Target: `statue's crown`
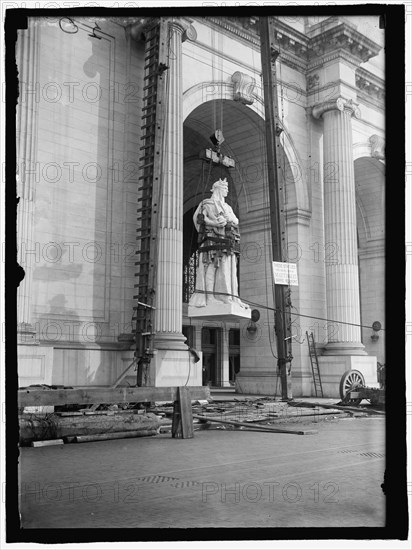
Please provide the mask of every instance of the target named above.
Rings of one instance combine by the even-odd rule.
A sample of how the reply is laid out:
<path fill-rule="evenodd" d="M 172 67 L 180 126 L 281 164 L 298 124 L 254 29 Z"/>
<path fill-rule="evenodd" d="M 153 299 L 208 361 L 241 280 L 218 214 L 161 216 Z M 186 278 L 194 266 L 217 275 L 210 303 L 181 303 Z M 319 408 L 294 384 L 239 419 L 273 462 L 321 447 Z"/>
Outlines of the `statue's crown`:
<path fill-rule="evenodd" d="M 216 181 L 213 185 L 211 190 L 212 192 L 217 188 L 224 189 L 228 189 L 228 185 L 227 178 L 224 178 L 223 181 L 220 177 L 220 179 Z"/>

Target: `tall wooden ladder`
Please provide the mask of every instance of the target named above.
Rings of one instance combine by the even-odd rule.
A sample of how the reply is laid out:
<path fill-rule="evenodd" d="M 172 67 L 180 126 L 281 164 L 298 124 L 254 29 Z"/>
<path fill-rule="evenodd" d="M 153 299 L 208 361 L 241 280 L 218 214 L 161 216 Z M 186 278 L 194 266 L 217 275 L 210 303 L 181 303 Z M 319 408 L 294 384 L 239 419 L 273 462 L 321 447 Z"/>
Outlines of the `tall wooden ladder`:
<path fill-rule="evenodd" d="M 315 345 L 314 336 L 312 332 L 309 334 L 306 330 L 307 343 L 308 341 L 309 354 L 311 365 L 314 384 L 315 392 L 316 397 L 323 397 L 323 391 L 320 373 L 319 368 L 318 358 Z"/>
<path fill-rule="evenodd" d="M 152 19 L 145 29 L 145 57 L 143 94 L 142 141 L 140 163 L 140 172 L 138 194 L 139 207 L 137 211 L 137 251 L 135 293 L 134 298 L 137 302 L 134 308 L 134 316 L 136 341 L 135 360 L 137 364 L 137 386 L 151 385 L 149 374 L 150 361 L 153 354 L 154 316 L 158 215 L 161 183 L 162 141 L 165 114 L 164 110 L 167 73 L 167 22 L 162 18 Z"/>

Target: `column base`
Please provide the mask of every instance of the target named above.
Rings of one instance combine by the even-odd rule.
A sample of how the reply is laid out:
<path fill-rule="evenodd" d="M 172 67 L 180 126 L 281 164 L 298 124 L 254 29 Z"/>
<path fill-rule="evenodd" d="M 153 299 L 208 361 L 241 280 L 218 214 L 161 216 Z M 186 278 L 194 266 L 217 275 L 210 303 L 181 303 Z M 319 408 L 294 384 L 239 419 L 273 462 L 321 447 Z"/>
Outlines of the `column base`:
<path fill-rule="evenodd" d="M 184 351 L 188 350 L 188 346 L 185 344 L 186 338 L 183 334 L 179 333 L 167 333 L 157 332 L 154 338 L 154 348 L 160 350 L 177 350 Z"/>
<path fill-rule="evenodd" d="M 347 356 L 357 356 L 355 355 L 363 356 L 367 356 L 367 353 L 363 344 L 359 342 L 330 342 L 325 346 L 323 355 L 330 356 Z"/>
<path fill-rule="evenodd" d="M 157 387 L 182 386 L 202 386 L 202 360 L 195 363 L 193 355 L 187 350 L 168 350 L 156 349 L 150 364 L 150 374 L 151 384 Z"/>
<path fill-rule="evenodd" d="M 377 373 L 377 360 L 376 356 L 342 355 L 329 356 L 323 355 L 318 357 L 319 367 L 324 397 L 336 398 L 340 398 L 339 389 L 340 382 L 344 373 L 349 370 L 357 370 L 361 372 L 365 380 L 365 386 L 379 388 Z"/>

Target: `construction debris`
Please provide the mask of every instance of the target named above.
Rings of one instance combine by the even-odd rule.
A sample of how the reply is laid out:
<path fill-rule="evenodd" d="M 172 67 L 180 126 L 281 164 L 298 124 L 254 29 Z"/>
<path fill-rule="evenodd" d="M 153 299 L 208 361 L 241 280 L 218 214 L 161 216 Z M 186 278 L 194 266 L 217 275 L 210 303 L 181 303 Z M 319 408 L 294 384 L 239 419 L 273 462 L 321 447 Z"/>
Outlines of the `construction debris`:
<path fill-rule="evenodd" d="M 321 421 L 336 421 L 347 416 L 366 416 L 366 413 L 373 414 L 379 411 L 371 411 L 366 408 L 344 407 L 330 403 L 318 403 L 292 400 L 287 402 L 280 401 L 268 396 L 256 397 L 239 396 L 227 399 L 221 399 L 215 394 L 214 399 L 195 401 L 192 406 L 195 430 L 212 429 L 254 429 L 262 431 L 261 428 L 272 429 L 279 425 L 284 425 L 308 423 L 317 423 Z M 171 431 L 171 418 L 174 409 L 170 406 L 162 406 L 158 403 L 156 408 L 149 410 L 163 416 L 163 420 L 160 433 L 167 433 Z M 283 431 L 293 431 L 287 429 Z"/>
<path fill-rule="evenodd" d="M 180 402 L 179 408 L 174 401 L 127 402 L 124 395 L 122 402 L 114 403 L 109 402 L 87 406 L 71 404 L 55 407 L 55 413 L 20 413 L 20 445 L 26 445 L 31 443 L 35 446 L 51 445 L 60 443 L 94 441 L 166 434 L 172 433 L 172 437 L 193 437 L 193 430 L 216 429 L 234 429 L 305 435 L 317 433 L 316 430 L 306 428 L 301 425 L 323 421 L 338 421 L 347 415 L 361 417 L 370 414 L 384 414 L 384 412 L 365 407 L 351 407 L 325 402 L 301 401 L 290 400 L 286 402 L 267 396 L 257 397 L 242 396 L 234 397 L 227 395 L 223 399 L 219 396 L 193 399 L 191 388 L 176 388 L 176 397 Z M 301 424 L 300 429 L 290 429 L 290 424 Z M 202 394 L 197 388 L 195 393 Z"/>
<path fill-rule="evenodd" d="M 300 401 L 295 403 L 293 402 L 290 403 L 291 406 L 302 407 L 319 407 L 338 410 L 348 412 L 348 411 L 353 412 L 370 414 L 385 415 L 385 411 L 379 411 L 374 409 L 359 407 L 342 406 L 338 404 L 329 405 L 329 404 L 316 403 L 312 403 Z"/>
<path fill-rule="evenodd" d="M 300 435 L 310 435 L 319 433 L 317 430 L 288 430 L 271 427 L 267 426 L 259 425 L 252 425 L 242 422 L 231 421 L 213 418 L 206 416 L 193 415 L 193 417 L 198 419 L 221 424 L 226 424 L 235 426 L 240 427 L 246 427 L 250 430 L 255 431 L 261 431 L 277 433 L 282 433 Z"/>

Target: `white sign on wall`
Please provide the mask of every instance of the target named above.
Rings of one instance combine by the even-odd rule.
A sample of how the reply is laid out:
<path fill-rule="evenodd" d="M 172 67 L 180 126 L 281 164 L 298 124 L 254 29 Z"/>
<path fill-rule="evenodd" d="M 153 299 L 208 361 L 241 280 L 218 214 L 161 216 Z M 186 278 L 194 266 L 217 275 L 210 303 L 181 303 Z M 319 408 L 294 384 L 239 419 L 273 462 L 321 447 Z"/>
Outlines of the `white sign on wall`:
<path fill-rule="evenodd" d="M 279 262 L 272 262 L 273 266 L 273 272 L 274 276 L 275 284 L 281 284 L 293 286 L 298 286 L 297 264 L 293 263 Z"/>

